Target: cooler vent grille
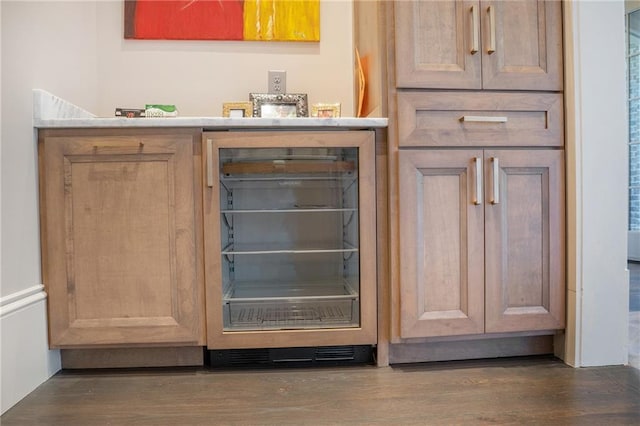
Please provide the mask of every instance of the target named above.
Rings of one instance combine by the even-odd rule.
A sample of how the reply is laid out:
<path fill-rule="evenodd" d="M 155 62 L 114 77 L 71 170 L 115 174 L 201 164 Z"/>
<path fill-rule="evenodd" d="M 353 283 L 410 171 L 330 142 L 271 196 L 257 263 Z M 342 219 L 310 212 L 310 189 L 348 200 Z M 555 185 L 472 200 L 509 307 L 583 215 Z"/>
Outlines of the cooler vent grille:
<path fill-rule="evenodd" d="M 229 350 L 226 355 L 228 363 L 233 365 L 244 364 L 264 363 L 268 363 L 270 360 L 269 349 L 245 349 L 243 350 Z"/>
<path fill-rule="evenodd" d="M 368 363 L 372 361 L 373 347 L 366 345 L 346 346 L 306 347 L 282 348 L 249 349 L 207 350 L 207 357 L 209 365 L 214 367 L 233 366 L 284 366 L 289 365 L 293 366 L 316 365 L 335 365 L 359 363 Z"/>
<path fill-rule="evenodd" d="M 354 350 L 354 346 L 337 346 L 333 347 L 318 347 L 316 350 L 315 359 L 318 361 L 329 360 L 333 361 L 340 360 L 353 360 L 355 357 Z"/>

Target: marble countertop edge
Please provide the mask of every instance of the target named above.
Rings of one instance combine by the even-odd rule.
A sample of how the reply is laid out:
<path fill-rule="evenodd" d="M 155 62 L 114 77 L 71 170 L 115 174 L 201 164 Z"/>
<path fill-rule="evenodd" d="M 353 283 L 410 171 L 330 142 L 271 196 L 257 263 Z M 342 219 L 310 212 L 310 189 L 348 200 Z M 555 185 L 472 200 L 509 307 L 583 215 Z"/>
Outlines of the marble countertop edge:
<path fill-rule="evenodd" d="M 388 118 L 360 118 L 350 117 L 328 118 L 303 117 L 295 118 L 264 118 L 260 117 L 242 118 L 214 117 L 182 117 L 148 118 L 99 117 L 77 106 L 42 89 L 33 89 L 33 126 L 40 129 L 53 128 L 103 128 L 196 127 L 208 129 L 223 128 L 322 128 L 343 128 L 354 129 L 383 128 L 388 125 Z"/>
<path fill-rule="evenodd" d="M 60 118 L 38 119 L 34 117 L 34 127 L 39 128 L 109 128 L 184 127 L 223 128 L 235 127 L 242 128 L 258 128 L 281 127 L 299 128 L 326 127 L 359 128 L 379 128 L 386 127 L 388 123 L 388 118 L 354 118 L 350 117 L 330 118 L 313 118 L 309 117 L 291 118 L 237 118 L 215 117 L 182 117 L 160 118 L 103 118 L 99 117 L 91 118 Z"/>

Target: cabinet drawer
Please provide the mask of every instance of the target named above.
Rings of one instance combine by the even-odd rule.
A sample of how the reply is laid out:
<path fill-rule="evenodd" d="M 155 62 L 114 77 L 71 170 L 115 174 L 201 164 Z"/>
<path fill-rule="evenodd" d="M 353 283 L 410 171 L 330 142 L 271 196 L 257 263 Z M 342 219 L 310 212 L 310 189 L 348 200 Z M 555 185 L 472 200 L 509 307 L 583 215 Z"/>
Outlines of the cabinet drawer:
<path fill-rule="evenodd" d="M 417 92 L 402 92 L 397 94 L 399 146 L 546 146 L 559 147 L 564 145 L 562 95 L 550 93 L 539 94 L 521 93 Z"/>

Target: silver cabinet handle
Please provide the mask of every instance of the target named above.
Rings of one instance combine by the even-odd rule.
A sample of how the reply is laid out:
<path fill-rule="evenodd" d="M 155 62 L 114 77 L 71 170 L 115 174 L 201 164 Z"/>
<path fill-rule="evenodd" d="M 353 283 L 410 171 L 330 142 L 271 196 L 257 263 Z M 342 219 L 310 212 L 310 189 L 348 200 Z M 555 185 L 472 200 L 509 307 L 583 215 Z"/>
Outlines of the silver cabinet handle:
<path fill-rule="evenodd" d="M 207 148 L 206 146 L 207 151 L 206 156 L 207 154 L 207 168 L 206 172 L 207 176 L 207 187 L 213 187 L 213 143 L 211 139 L 207 139 Z"/>
<path fill-rule="evenodd" d="M 478 7 L 472 5 L 470 9 L 472 16 L 472 45 L 470 51 L 471 55 L 477 53 L 479 49 L 479 30 L 478 32 L 479 24 L 479 14 Z"/>
<path fill-rule="evenodd" d="M 482 204 L 482 158 L 478 157 L 474 157 L 475 169 L 475 192 L 473 202 L 476 206 Z"/>
<path fill-rule="evenodd" d="M 499 175 L 500 170 L 499 165 L 499 160 L 496 156 L 491 158 L 492 164 L 492 170 L 493 174 L 492 178 L 493 178 L 492 198 L 491 203 L 495 205 L 495 204 L 499 204 L 500 200 Z"/>
<path fill-rule="evenodd" d="M 488 6 L 487 10 L 489 17 L 489 27 L 490 25 L 489 38 L 490 36 L 489 45 L 487 52 L 490 54 L 496 52 L 496 37 L 495 14 L 495 6 Z"/>
<path fill-rule="evenodd" d="M 505 123 L 508 121 L 508 117 L 504 116 L 462 116 L 460 119 L 461 122 L 490 122 Z"/>

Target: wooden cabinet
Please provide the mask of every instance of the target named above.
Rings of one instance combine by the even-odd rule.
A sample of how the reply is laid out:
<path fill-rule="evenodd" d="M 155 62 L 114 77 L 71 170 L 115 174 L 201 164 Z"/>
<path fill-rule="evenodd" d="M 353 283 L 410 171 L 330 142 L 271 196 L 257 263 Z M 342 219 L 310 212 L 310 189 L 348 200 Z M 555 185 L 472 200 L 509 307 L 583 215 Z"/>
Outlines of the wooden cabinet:
<path fill-rule="evenodd" d="M 535 330 L 552 330 L 565 328 L 565 283 L 564 186 L 564 150 L 500 150 L 488 149 L 484 151 L 485 221 L 485 332 L 490 333 Z"/>
<path fill-rule="evenodd" d="M 406 338 L 557 329 L 564 327 L 564 185 L 563 152 L 559 150 L 509 150 L 505 149 L 421 150 L 412 149 L 399 151 L 399 171 L 400 305 L 400 338 Z"/>
<path fill-rule="evenodd" d="M 390 305 L 389 312 L 382 310 L 378 350 L 380 363 L 411 362 L 542 353 L 552 346 L 552 335 L 564 327 L 565 291 L 564 260 L 564 139 L 562 2 L 553 0 L 417 0 L 385 2 L 355 9 L 358 47 L 366 52 L 370 81 L 386 81 L 386 97 L 373 95 L 373 101 L 387 107 L 389 119 L 388 148 L 388 228 L 380 227 L 382 247 L 389 246 L 389 285 L 380 285 L 381 306 Z M 378 51 L 370 46 L 372 27 L 383 35 Z M 500 342 L 500 350 L 492 352 L 490 338 Z M 376 53 L 386 60 L 386 66 L 377 66 Z"/>
<path fill-rule="evenodd" d="M 562 39 L 562 7 L 559 1 L 528 0 L 514 1 L 476 1 L 450 0 L 440 1 L 395 1 L 395 43 L 396 87 L 401 88 L 531 90 L 563 90 Z"/>
<path fill-rule="evenodd" d="M 115 346 L 196 345 L 204 343 L 203 293 L 198 258 L 199 250 L 197 196 L 200 186 L 199 131 L 183 130 L 143 131 L 91 130 L 44 130 L 39 133 L 43 278 L 48 295 L 50 346 L 56 348 Z"/>
<path fill-rule="evenodd" d="M 474 203 L 478 196 L 476 185 L 482 182 L 476 171 L 481 170 L 481 165 L 474 164 L 473 159 L 482 157 L 482 150 L 446 151 L 404 150 L 399 153 L 400 187 L 399 197 L 400 279 L 400 334 L 402 338 L 483 333 L 484 329 L 484 212 L 482 206 Z"/>

